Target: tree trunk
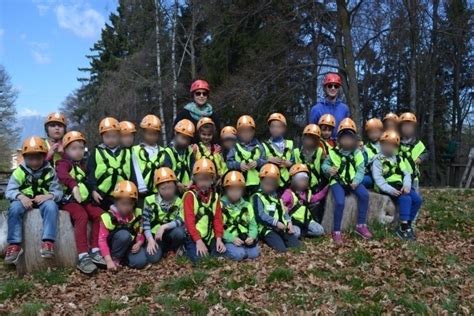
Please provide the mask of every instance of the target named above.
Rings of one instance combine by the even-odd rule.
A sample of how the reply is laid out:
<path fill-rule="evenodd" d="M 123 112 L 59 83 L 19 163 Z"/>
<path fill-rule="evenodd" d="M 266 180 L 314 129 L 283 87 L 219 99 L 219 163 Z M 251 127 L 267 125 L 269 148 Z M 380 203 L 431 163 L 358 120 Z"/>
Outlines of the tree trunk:
<path fill-rule="evenodd" d="M 196 79 L 196 71 L 195 50 L 195 42 L 196 22 L 196 5 L 195 1 L 192 1 L 192 18 L 191 27 L 190 38 L 191 36 L 190 43 L 190 51 L 191 57 L 190 55 L 191 67 L 191 77 L 193 80 Z"/>
<path fill-rule="evenodd" d="M 160 34 L 161 24 L 160 10 L 161 6 L 160 0 L 155 0 L 155 25 L 156 47 L 156 68 L 157 74 L 158 96 L 158 103 L 159 113 L 162 123 L 161 133 L 163 145 L 166 146 L 167 144 L 166 119 L 164 115 L 163 94 L 162 83 L 161 60 Z"/>
<path fill-rule="evenodd" d="M 178 0 L 175 0 L 174 5 L 173 11 L 172 28 L 172 33 L 171 56 L 172 70 L 173 80 L 173 84 L 172 88 L 173 92 L 172 99 L 172 107 L 173 115 L 172 119 L 173 123 L 176 119 L 177 113 L 177 83 L 178 79 L 176 63 L 176 38 L 177 20 L 179 4 Z"/>
<path fill-rule="evenodd" d="M 8 231 L 7 224 L 7 215 L 6 217 L 7 211 L 5 210 L 1 210 L 0 213 L 0 257 L 4 258 L 6 248 L 7 246 L 7 229 Z"/>
<path fill-rule="evenodd" d="M 417 77 L 417 67 L 416 63 L 417 55 L 417 39 L 418 35 L 417 16 L 417 0 L 407 0 L 406 5 L 409 19 L 410 33 L 410 62 L 409 66 L 410 90 L 410 98 L 409 105 L 412 112 L 416 113 L 416 107 L 417 87 L 416 83 Z"/>

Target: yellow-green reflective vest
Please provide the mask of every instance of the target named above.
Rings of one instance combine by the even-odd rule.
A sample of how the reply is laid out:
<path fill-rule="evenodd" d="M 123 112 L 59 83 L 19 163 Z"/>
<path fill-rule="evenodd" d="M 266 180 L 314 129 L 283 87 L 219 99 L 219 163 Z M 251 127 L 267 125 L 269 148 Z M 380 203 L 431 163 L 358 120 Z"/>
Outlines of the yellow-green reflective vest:
<path fill-rule="evenodd" d="M 227 171 L 227 167 L 225 162 L 221 153 L 211 152 L 208 147 L 203 144 L 200 141 L 197 147 L 198 147 L 198 151 L 196 152 L 195 159 L 197 160 L 204 157 L 210 160 L 214 163 L 218 176 L 223 176 Z"/>
<path fill-rule="evenodd" d="M 116 149 L 120 151 L 117 156 L 109 154 L 108 150 L 100 147 L 96 147 L 95 154 L 96 167 L 94 175 L 96 179 L 98 190 L 108 196 L 113 190 L 118 182 L 125 180 L 130 180 L 131 174 L 131 158 L 129 150 L 121 149 Z"/>
<path fill-rule="evenodd" d="M 74 178 L 77 183 L 80 193 L 81 198 L 81 202 L 87 201 L 89 197 L 89 191 L 86 185 L 86 174 L 82 168 L 76 164 L 73 163 L 72 167 L 69 173 L 72 178 Z M 66 195 L 70 195 L 72 194 L 72 190 L 64 186 L 64 190 Z"/>
<path fill-rule="evenodd" d="M 296 148 L 294 152 L 295 159 L 295 163 L 300 163 L 305 164 L 308 168 L 310 172 L 310 186 L 311 190 L 316 191 L 318 186 L 322 180 L 321 171 L 321 162 L 323 153 L 323 149 L 321 147 L 317 147 L 309 161 L 306 159 L 302 152 L 302 149 Z"/>
<path fill-rule="evenodd" d="M 144 181 L 147 187 L 147 192 L 157 192 L 157 189 L 154 185 L 154 175 L 156 170 L 164 165 L 165 153 L 163 148 L 159 147 L 156 155 L 150 157 L 143 144 L 132 146 L 132 150 L 137 158 L 138 165 Z"/>
<path fill-rule="evenodd" d="M 61 159 L 62 159 L 62 157 L 61 153 L 57 152 L 55 152 L 50 162 L 53 167 L 55 166 L 57 161 Z M 45 138 L 44 141 L 48 150 L 48 152 L 51 148 L 51 146 L 49 142 L 49 139 Z"/>
<path fill-rule="evenodd" d="M 326 155 L 328 155 L 330 150 L 334 147 L 327 141 L 322 139 L 320 141 L 321 146 L 322 144 L 323 153 Z"/>
<path fill-rule="evenodd" d="M 178 181 L 186 186 L 190 184 L 192 172 L 191 168 L 192 158 L 193 153 L 191 148 L 187 148 L 185 154 L 179 154 L 174 147 L 167 147 L 165 150 L 169 157 L 171 162 L 171 169 L 174 171 Z"/>
<path fill-rule="evenodd" d="M 183 219 L 183 206 L 182 201 L 178 196 L 175 200 L 173 204 L 168 211 L 163 210 L 160 205 L 156 201 L 156 195 L 150 195 L 145 198 L 145 205 L 150 208 L 150 223 L 151 231 L 154 235 L 159 230 L 160 226 L 166 224 L 175 220 L 179 218 Z"/>
<path fill-rule="evenodd" d="M 273 196 L 267 194 L 260 191 L 254 194 L 254 198 L 255 197 L 260 199 L 264 207 L 264 212 L 278 221 L 283 223 L 283 224 L 287 225 L 287 221 L 285 218 L 284 213 L 285 213 L 282 200 Z M 259 222 L 258 224 L 259 232 L 263 237 L 271 231 L 267 226 Z"/>
<path fill-rule="evenodd" d="M 22 165 L 21 165 L 13 172 L 12 176 L 16 181 L 19 185 L 19 191 L 24 195 L 30 198 L 34 198 L 35 196 L 40 195 L 48 194 L 50 191 L 50 185 L 55 175 L 54 169 L 50 166 L 45 167 L 42 171 L 39 177 L 36 177 L 32 174 Z"/>
<path fill-rule="evenodd" d="M 387 181 L 387 183 L 398 190 L 400 190 L 403 186 L 404 171 L 409 171 L 407 164 L 404 159 L 401 158 L 399 154 L 396 157 L 396 162 L 390 160 L 385 157 L 380 157 L 380 161 L 382 166 L 382 174 L 383 178 Z M 380 188 L 375 185 L 375 191 L 380 192 Z"/>
<path fill-rule="evenodd" d="M 312 217 L 309 206 L 311 200 L 312 194 L 311 190 L 306 191 L 306 200 L 302 201 L 293 191 L 291 192 L 292 196 L 292 202 L 293 206 L 288 212 L 292 219 L 294 221 L 306 227 L 307 227 L 309 223 L 312 219 Z"/>
<path fill-rule="evenodd" d="M 253 206 L 248 201 L 244 201 L 237 204 L 233 204 L 229 203 L 225 205 L 222 202 L 222 211 L 223 217 L 224 229 L 235 237 L 238 237 L 244 235 L 248 235 L 249 231 L 249 224 L 251 220 L 255 217 Z"/>
<path fill-rule="evenodd" d="M 372 142 L 369 141 L 364 147 L 367 155 L 368 161 L 370 163 L 374 157 L 376 155 L 380 152 L 379 151 Z"/>
<path fill-rule="evenodd" d="M 294 145 L 292 140 L 285 140 L 285 147 L 282 153 L 275 148 L 271 141 L 264 142 L 263 145 L 264 146 L 267 158 L 271 157 L 275 157 L 280 158 L 286 160 L 291 160 Z M 280 187 L 286 187 L 289 183 L 290 176 L 288 168 L 280 168 L 280 184 L 279 182 Z"/>
<path fill-rule="evenodd" d="M 420 175 L 419 167 L 414 162 L 425 152 L 426 148 L 422 141 L 419 140 L 413 144 L 401 144 L 399 150 L 399 155 L 407 162 L 407 166 L 412 175 L 412 179 L 418 179 Z"/>
<path fill-rule="evenodd" d="M 262 154 L 260 147 L 258 144 L 250 151 L 246 149 L 240 144 L 236 142 L 235 149 L 235 161 L 240 163 L 244 162 L 246 164 L 253 161 L 256 161 L 261 158 Z M 259 185 L 260 183 L 259 172 L 257 168 L 253 169 L 243 173 L 246 179 L 246 186 L 252 186 Z"/>
<path fill-rule="evenodd" d="M 195 225 L 201 237 L 205 244 L 209 245 L 209 244 L 214 236 L 213 222 L 217 207 L 217 203 L 219 202 L 218 195 L 217 193 L 213 193 L 209 199 L 208 203 L 204 203 L 199 199 L 196 196 L 195 192 L 191 191 L 187 191 L 184 195 L 190 194 L 193 196 L 194 204 L 193 208 L 195 217 Z M 187 196 L 183 196 L 183 200 L 185 200 Z"/>
<path fill-rule="evenodd" d="M 353 151 L 348 155 L 343 155 L 337 146 L 329 151 L 329 158 L 333 167 L 335 167 L 338 171 L 336 175 L 329 180 L 331 185 L 338 182 L 342 185 L 350 185 L 353 181 L 357 172 L 357 169 L 360 164 L 364 164 L 364 158 L 360 150 Z"/>
<path fill-rule="evenodd" d="M 134 211 L 133 218 L 129 222 L 125 223 L 120 223 L 111 211 L 106 212 L 102 213 L 101 218 L 104 225 L 110 233 L 113 233 L 120 230 L 127 230 L 131 235 L 134 240 L 137 234 L 141 232 L 142 228 L 142 222 L 141 224 L 142 217 L 142 213 L 141 209 L 137 208 Z"/>

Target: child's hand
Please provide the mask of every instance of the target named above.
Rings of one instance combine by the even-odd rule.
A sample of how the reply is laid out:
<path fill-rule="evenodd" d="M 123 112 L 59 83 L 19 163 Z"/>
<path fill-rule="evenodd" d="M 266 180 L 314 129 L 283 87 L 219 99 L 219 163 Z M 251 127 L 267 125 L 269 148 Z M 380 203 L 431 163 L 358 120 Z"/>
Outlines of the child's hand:
<path fill-rule="evenodd" d="M 196 252 L 197 256 L 202 257 L 207 256 L 208 254 L 208 249 L 207 247 L 201 239 L 197 241 L 196 242 Z"/>
<path fill-rule="evenodd" d="M 290 161 L 288 160 L 283 160 L 282 163 L 284 167 L 289 168 L 294 164 Z"/>
<path fill-rule="evenodd" d="M 287 230 L 288 228 L 288 232 L 289 234 L 293 234 L 295 233 L 294 228 L 292 224 L 293 223 L 288 223 Z"/>
<path fill-rule="evenodd" d="M 217 238 L 216 243 L 216 248 L 219 253 L 224 253 L 226 250 L 226 248 L 221 238 Z"/>
<path fill-rule="evenodd" d="M 255 161 L 251 161 L 251 163 L 250 161 L 248 165 L 247 165 L 249 169 L 255 169 L 257 166 L 257 162 Z"/>
<path fill-rule="evenodd" d="M 48 152 L 48 156 L 53 156 L 54 154 L 54 153 L 58 152 L 59 148 L 59 143 L 56 143 L 52 144 Z"/>
<path fill-rule="evenodd" d="M 156 240 L 162 240 L 164 232 L 166 231 L 167 227 L 167 225 L 165 224 L 163 225 L 161 225 L 156 234 L 155 237 Z"/>
<path fill-rule="evenodd" d="M 148 239 L 147 240 L 147 249 L 146 249 L 148 254 L 151 255 L 155 255 L 157 253 L 158 247 L 159 247 L 154 238 L 150 238 Z"/>
<path fill-rule="evenodd" d="M 280 230 L 284 231 L 286 228 L 286 227 L 282 222 L 278 222 L 276 227 Z"/>
<path fill-rule="evenodd" d="M 242 172 L 245 172 L 249 170 L 249 165 L 243 162 L 240 164 L 240 168 Z"/>
<path fill-rule="evenodd" d="M 391 194 L 395 197 L 399 197 L 402 193 L 401 191 L 396 190 Z"/>
<path fill-rule="evenodd" d="M 135 254 L 139 252 L 141 247 L 143 243 L 144 242 L 138 241 L 132 246 L 131 251 L 134 255 Z"/>
<path fill-rule="evenodd" d="M 214 147 L 214 152 L 217 153 L 221 153 L 221 146 L 217 144 L 215 144 Z"/>
<path fill-rule="evenodd" d="M 31 210 L 33 207 L 33 200 L 24 195 L 19 195 L 18 198 L 21 203 L 22 203 L 23 207 L 27 210 Z"/>
<path fill-rule="evenodd" d="M 181 193 L 185 192 L 187 188 L 186 187 L 185 185 L 180 182 L 177 183 L 178 191 Z"/>
<path fill-rule="evenodd" d="M 409 194 L 410 193 L 410 189 L 406 188 L 407 187 L 402 187 L 401 192 L 404 194 Z"/>
<path fill-rule="evenodd" d="M 80 192 L 80 190 L 78 186 L 75 186 L 72 191 L 73 196 L 75 200 L 79 203 L 83 202 L 82 201 L 82 198 Z"/>
<path fill-rule="evenodd" d="M 245 239 L 245 244 L 248 245 L 252 245 L 254 243 L 255 239 L 251 237 L 247 237 L 246 241 Z"/>
<path fill-rule="evenodd" d="M 47 194 L 45 195 L 38 195 L 34 198 L 34 202 L 38 205 L 40 205 L 46 201 L 52 199 L 53 197 L 53 195 L 51 194 Z"/>
<path fill-rule="evenodd" d="M 96 191 L 93 191 L 92 193 L 92 197 L 94 201 L 98 204 L 100 204 L 103 199 L 101 195 Z"/>
<path fill-rule="evenodd" d="M 282 163 L 282 159 L 277 157 L 269 157 L 268 160 L 268 162 L 278 165 L 280 165 Z"/>
<path fill-rule="evenodd" d="M 351 183 L 351 185 L 350 185 L 353 190 L 357 190 L 355 189 L 360 185 L 356 183 Z"/>
<path fill-rule="evenodd" d="M 328 171 L 329 175 L 331 176 L 335 176 L 337 174 L 338 170 L 337 168 L 333 167 L 331 167 Z"/>
<path fill-rule="evenodd" d="M 116 265 L 113 261 L 114 260 L 109 260 L 111 261 L 107 261 L 107 270 L 111 270 L 113 271 L 117 270 L 117 266 Z"/>
<path fill-rule="evenodd" d="M 418 165 L 422 164 L 421 163 L 421 159 L 419 158 L 415 160 L 415 164 Z"/>
<path fill-rule="evenodd" d="M 234 245 L 238 246 L 242 246 L 244 242 L 240 239 L 241 238 L 236 237 L 233 242 Z"/>

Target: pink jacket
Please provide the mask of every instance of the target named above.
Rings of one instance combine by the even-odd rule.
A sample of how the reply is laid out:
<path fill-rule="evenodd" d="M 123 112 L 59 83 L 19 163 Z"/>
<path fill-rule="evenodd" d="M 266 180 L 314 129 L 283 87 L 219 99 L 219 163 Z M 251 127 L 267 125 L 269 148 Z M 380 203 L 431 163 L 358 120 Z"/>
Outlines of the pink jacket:
<path fill-rule="evenodd" d="M 281 198 L 285 206 L 287 211 L 291 210 L 292 209 L 294 205 L 292 195 L 293 191 L 291 188 L 287 188 L 283 193 Z M 316 203 L 324 199 L 326 196 L 328 192 L 329 188 L 329 186 L 325 186 L 321 191 L 315 193 L 311 195 L 310 203 Z M 299 192 L 301 193 L 293 192 L 299 197 L 300 201 L 307 201 L 307 199 L 306 192 Z"/>

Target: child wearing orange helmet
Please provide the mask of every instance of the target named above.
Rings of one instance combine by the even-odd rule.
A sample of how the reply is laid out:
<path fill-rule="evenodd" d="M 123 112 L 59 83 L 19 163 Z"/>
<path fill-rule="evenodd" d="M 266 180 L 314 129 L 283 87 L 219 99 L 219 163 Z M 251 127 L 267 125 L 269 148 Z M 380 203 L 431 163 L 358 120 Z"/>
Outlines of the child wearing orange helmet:
<path fill-rule="evenodd" d="M 336 146 L 336 143 L 333 137 L 333 132 L 335 128 L 336 121 L 334 116 L 330 114 L 325 114 L 320 117 L 320 118 L 318 122 L 318 126 L 320 127 L 321 133 L 321 146 L 323 150 L 324 156 L 328 156 L 327 155 L 330 149 Z"/>
<path fill-rule="evenodd" d="M 120 142 L 122 147 L 125 148 L 132 148 L 133 145 L 135 141 L 135 136 L 137 131 L 135 126 L 136 125 L 131 122 L 127 121 L 120 121 L 119 125 L 120 127 Z"/>
<path fill-rule="evenodd" d="M 16 264 L 24 251 L 21 247 L 23 232 L 23 219 L 26 212 L 34 208 L 39 208 L 43 221 L 42 242 L 40 250 L 42 258 L 50 258 L 54 257 L 54 243 L 56 239 L 57 227 L 57 222 L 59 211 L 57 203 L 62 199 L 63 192 L 59 183 L 54 169 L 46 159 L 48 150 L 43 139 L 37 136 L 33 136 L 25 140 L 22 146 L 23 162 L 13 172 L 10 178 L 6 189 L 5 196 L 10 202 L 8 213 L 8 230 L 7 239 L 8 245 L 6 251 L 5 264 Z"/>
<path fill-rule="evenodd" d="M 384 130 L 383 124 L 381 120 L 377 118 L 371 118 L 366 122 L 365 127 L 365 131 L 367 135 L 368 141 L 362 146 L 362 150 L 364 157 L 364 161 L 366 168 L 364 179 L 362 183 L 367 189 L 371 189 L 373 186 L 373 181 L 371 173 L 371 165 L 372 161 L 376 155 L 380 152 L 380 145 L 379 140 Z"/>
<path fill-rule="evenodd" d="M 63 150 L 62 139 L 66 132 L 67 125 L 66 121 L 66 117 L 62 113 L 54 112 L 49 114 L 46 118 L 44 125 L 46 136 L 45 143 L 47 147 L 48 152 L 46 156 L 46 160 L 50 162 L 53 167 L 57 161 L 62 158 Z"/>
<path fill-rule="evenodd" d="M 226 126 L 221 130 L 220 134 L 220 138 L 222 151 L 222 155 L 225 161 L 227 161 L 227 156 L 230 150 L 235 146 L 237 139 L 237 130 L 232 126 Z"/>
<path fill-rule="evenodd" d="M 225 253 L 226 248 L 222 239 L 224 231 L 221 205 L 219 196 L 213 189 L 216 173 L 215 165 L 212 161 L 206 158 L 202 158 L 197 160 L 193 167 L 193 184 L 183 197 L 184 213 L 184 222 L 188 233 L 188 237 L 185 243 L 185 249 L 187 257 L 194 263 L 198 262 L 203 257 L 209 255 L 213 256 Z"/>

